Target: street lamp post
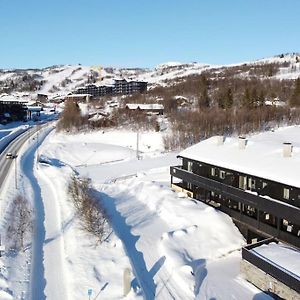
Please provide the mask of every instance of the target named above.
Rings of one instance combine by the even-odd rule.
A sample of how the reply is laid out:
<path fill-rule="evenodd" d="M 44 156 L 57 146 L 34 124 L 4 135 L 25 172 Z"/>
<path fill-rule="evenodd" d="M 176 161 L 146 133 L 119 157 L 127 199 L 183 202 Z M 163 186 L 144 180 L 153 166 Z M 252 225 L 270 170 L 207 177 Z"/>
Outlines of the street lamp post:
<path fill-rule="evenodd" d="M 15 175 L 15 189 L 17 190 L 18 187 L 17 182 L 17 155 L 15 152 L 14 159 Z"/>

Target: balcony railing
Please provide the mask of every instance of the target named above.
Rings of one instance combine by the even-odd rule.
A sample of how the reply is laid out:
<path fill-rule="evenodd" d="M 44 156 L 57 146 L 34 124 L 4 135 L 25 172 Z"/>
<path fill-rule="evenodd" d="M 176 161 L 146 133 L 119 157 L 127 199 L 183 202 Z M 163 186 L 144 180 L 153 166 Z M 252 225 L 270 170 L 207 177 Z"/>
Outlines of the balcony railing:
<path fill-rule="evenodd" d="M 246 192 L 238 188 L 227 185 L 209 178 L 198 175 L 183 169 L 177 166 L 170 168 L 170 174 L 175 177 L 183 180 L 201 188 L 218 193 L 232 200 L 246 204 L 263 211 L 273 214 L 273 215 L 281 218 L 286 219 L 293 223 L 298 224 L 299 222 L 300 208 L 291 205 L 277 200 L 264 198 L 254 194 Z"/>

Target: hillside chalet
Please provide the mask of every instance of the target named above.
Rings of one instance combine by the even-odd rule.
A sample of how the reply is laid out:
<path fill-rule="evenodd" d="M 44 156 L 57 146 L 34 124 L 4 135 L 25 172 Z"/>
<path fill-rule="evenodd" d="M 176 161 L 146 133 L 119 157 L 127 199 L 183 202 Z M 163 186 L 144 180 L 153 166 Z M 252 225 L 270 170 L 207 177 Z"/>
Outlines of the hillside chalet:
<path fill-rule="evenodd" d="M 163 115 L 164 110 L 164 106 L 161 104 L 153 103 L 155 104 L 126 104 L 125 108 L 130 111 L 139 111 L 147 113 L 151 113 L 156 114 Z"/>

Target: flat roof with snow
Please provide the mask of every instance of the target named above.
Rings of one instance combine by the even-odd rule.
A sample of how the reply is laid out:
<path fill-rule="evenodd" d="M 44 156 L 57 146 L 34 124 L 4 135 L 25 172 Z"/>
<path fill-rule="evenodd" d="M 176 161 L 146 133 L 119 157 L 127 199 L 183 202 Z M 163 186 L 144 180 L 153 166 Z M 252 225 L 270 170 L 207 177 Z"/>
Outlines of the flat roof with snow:
<path fill-rule="evenodd" d="M 81 97 L 88 97 L 93 95 L 90 94 L 73 94 L 65 96 L 65 98 Z"/>
<path fill-rule="evenodd" d="M 268 244 L 264 244 L 258 247 L 251 249 L 250 252 L 263 259 L 275 265 L 279 268 L 289 273 L 300 280 L 300 252 L 296 249 L 282 243 L 276 243 L 275 242 Z"/>
<path fill-rule="evenodd" d="M 164 106 L 161 104 L 126 104 L 126 106 L 129 110 L 130 109 L 134 110 L 140 108 L 138 109 L 145 110 L 160 110 L 164 109 Z"/>
<path fill-rule="evenodd" d="M 188 148 L 179 153 L 179 156 L 214 165 L 228 169 L 282 183 L 300 188 L 299 169 L 300 171 L 300 126 L 289 126 L 275 130 L 253 135 L 248 138 L 246 146 L 243 150 L 239 148 L 239 144 L 238 137 L 227 137 L 223 143 L 220 143 L 219 137 L 213 137 L 203 141 Z M 292 152 L 291 157 L 283 157 L 283 143 L 288 142 L 292 143 Z"/>

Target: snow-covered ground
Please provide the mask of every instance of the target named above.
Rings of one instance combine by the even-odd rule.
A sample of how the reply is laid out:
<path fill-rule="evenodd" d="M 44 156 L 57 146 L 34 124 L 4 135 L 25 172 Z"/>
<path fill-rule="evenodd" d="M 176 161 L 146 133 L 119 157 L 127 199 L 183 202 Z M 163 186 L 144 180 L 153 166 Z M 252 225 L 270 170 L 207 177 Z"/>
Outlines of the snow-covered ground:
<path fill-rule="evenodd" d="M 139 160 L 136 156 L 137 134 L 131 131 L 113 130 L 74 135 L 58 133 L 48 128 L 39 137 L 39 143 L 31 140 L 24 146 L 22 156 L 19 160 L 18 187 L 31 203 L 35 213 L 33 236 L 28 238 L 26 250 L 12 254 L 8 250 L 0 260 L 0 299 L 88 299 L 87 290 L 92 289 L 92 299 L 254 299 L 270 299 L 239 276 L 239 265 L 241 258 L 241 248 L 245 243 L 241 234 L 228 216 L 202 203 L 194 201 L 174 192 L 170 188 L 169 166 L 177 164 L 176 153 L 164 153 L 161 133 L 153 132 L 139 132 Z M 96 245 L 94 238 L 81 230 L 72 202 L 68 200 L 67 187 L 70 177 L 74 173 L 91 177 L 97 197 L 105 207 L 110 218 L 111 230 L 109 237 L 100 245 Z M 13 172 L 1 196 L 2 201 L 1 212 L 3 218 L 0 225 L 2 233 L 9 219 L 9 204 L 15 195 Z M 131 291 L 125 298 L 123 294 L 123 272 L 127 267 L 131 270 Z M 36 157 L 38 152 L 40 159 L 38 164 Z M 4 243 L 10 239 L 6 235 Z"/>

